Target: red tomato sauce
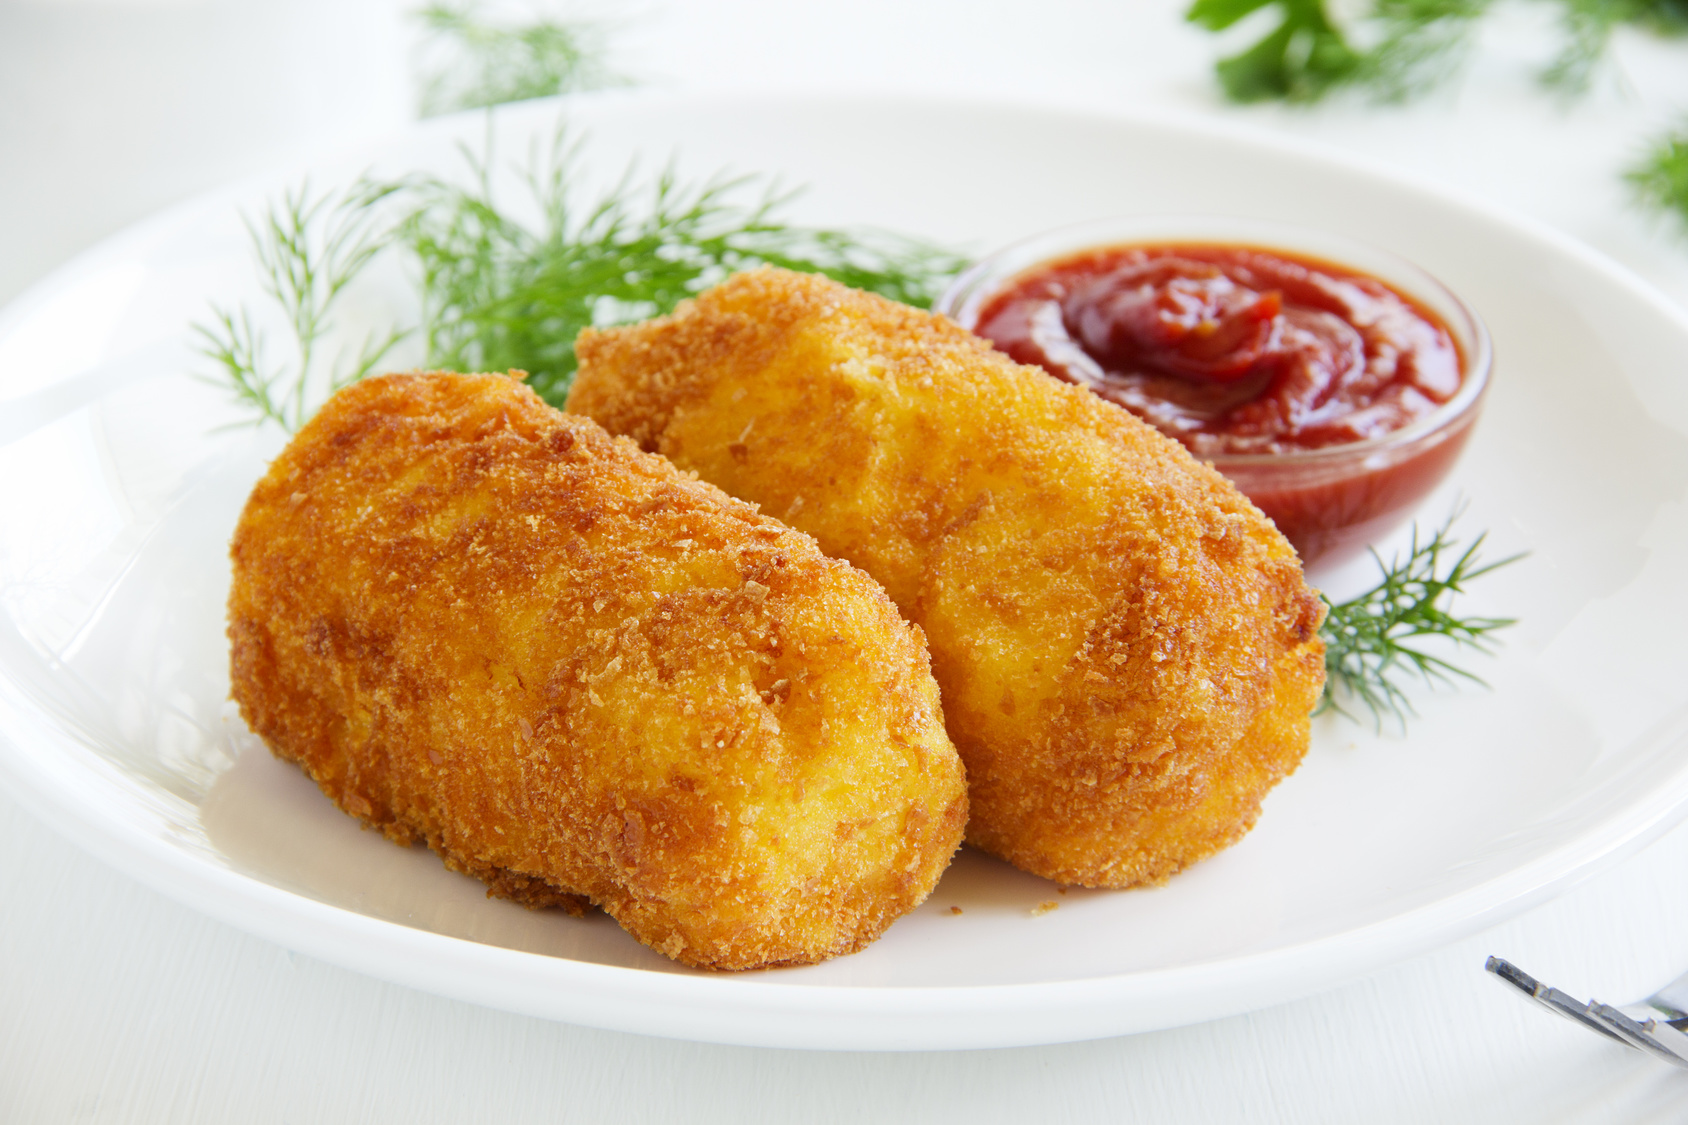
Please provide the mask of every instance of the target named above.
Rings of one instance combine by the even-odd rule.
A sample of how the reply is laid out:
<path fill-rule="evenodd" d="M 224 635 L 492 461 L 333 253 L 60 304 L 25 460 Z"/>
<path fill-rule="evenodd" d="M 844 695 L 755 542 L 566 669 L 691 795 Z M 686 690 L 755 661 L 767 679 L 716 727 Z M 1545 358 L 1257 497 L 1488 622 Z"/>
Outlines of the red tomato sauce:
<path fill-rule="evenodd" d="M 1102 249 L 1056 262 L 1019 277 L 984 305 L 975 330 L 1019 362 L 1038 365 L 1135 412 L 1201 456 L 1282 452 L 1352 443 L 1394 431 L 1437 409 L 1459 390 L 1463 362 L 1452 335 L 1437 317 L 1381 282 L 1323 262 L 1248 247 L 1177 245 Z"/>

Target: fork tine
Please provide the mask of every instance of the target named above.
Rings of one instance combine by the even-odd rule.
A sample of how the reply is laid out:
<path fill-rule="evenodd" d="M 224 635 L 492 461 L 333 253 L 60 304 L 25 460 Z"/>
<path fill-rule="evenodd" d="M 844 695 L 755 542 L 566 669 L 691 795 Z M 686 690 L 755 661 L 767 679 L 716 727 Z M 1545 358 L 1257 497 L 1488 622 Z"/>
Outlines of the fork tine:
<path fill-rule="evenodd" d="M 1642 1024 L 1629 1017 L 1617 1008 L 1590 1000 L 1586 1010 L 1590 1017 L 1598 1021 L 1607 1028 L 1612 1035 L 1639 1049 L 1674 1063 L 1678 1061 L 1674 1055 L 1651 1038 Z"/>
<path fill-rule="evenodd" d="M 1647 1049 L 1593 1015 L 1586 1004 L 1557 989 L 1542 984 L 1534 978 L 1503 959 L 1490 955 L 1485 964 L 1486 970 L 1545 1008 L 1616 1041 L 1638 1049 Z"/>
<path fill-rule="evenodd" d="M 1592 1016 L 1606 1023 L 1640 1048 L 1676 1066 L 1688 1068 L 1688 1037 L 1661 1021 L 1652 1019 L 1638 1020 L 1618 1008 L 1590 1001 L 1589 1011 Z"/>
<path fill-rule="evenodd" d="M 1671 1021 L 1651 1018 L 1657 996 L 1631 1008 L 1629 1012 L 1598 1002 L 1583 1003 L 1557 989 L 1545 985 L 1505 960 L 1490 955 L 1485 964 L 1486 970 L 1542 1006 L 1619 1042 L 1643 1051 L 1679 1067 L 1688 1068 L 1688 1035 L 1677 1029 Z M 1642 1015 L 1639 1019 L 1632 1012 Z"/>

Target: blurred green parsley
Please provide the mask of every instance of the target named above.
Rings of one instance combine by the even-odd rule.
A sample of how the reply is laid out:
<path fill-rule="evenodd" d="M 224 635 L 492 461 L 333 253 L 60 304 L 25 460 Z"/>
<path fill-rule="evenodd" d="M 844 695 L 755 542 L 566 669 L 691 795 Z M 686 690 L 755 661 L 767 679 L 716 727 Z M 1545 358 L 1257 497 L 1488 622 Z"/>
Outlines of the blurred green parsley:
<path fill-rule="evenodd" d="M 1195 0 L 1186 18 L 1210 31 L 1223 31 L 1261 10 L 1277 9 L 1280 22 L 1252 46 L 1217 63 L 1215 72 L 1227 97 L 1240 103 L 1273 100 L 1311 103 L 1344 86 L 1363 90 L 1382 101 L 1405 100 L 1431 89 L 1459 69 L 1477 27 L 1494 0 L 1374 0 L 1355 19 L 1345 22 L 1334 19 L 1326 0 Z M 1559 5 L 1565 45 L 1541 72 L 1544 84 L 1569 95 L 1586 90 L 1617 26 L 1631 24 L 1660 35 L 1688 34 L 1688 0 L 1537 0 Z"/>
<path fill-rule="evenodd" d="M 1637 199 L 1648 209 L 1672 215 L 1681 221 L 1683 231 L 1688 232 L 1688 122 L 1684 122 L 1679 128 L 1656 139 L 1645 156 L 1625 174 Z"/>

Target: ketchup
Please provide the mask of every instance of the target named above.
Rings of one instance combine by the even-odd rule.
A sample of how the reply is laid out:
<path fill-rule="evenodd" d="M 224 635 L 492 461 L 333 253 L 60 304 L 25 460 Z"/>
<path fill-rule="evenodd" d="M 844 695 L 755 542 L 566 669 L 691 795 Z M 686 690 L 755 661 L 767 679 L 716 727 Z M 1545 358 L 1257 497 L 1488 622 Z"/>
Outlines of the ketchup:
<path fill-rule="evenodd" d="M 1019 362 L 1038 365 L 1131 410 L 1202 456 L 1283 452 L 1364 441 L 1400 428 L 1448 401 L 1460 389 L 1462 360 L 1451 334 L 1435 316 L 1378 281 L 1319 261 L 1245 247 L 1190 245 L 1102 249 L 1053 263 L 1021 276 L 987 302 L 974 329 Z"/>
<path fill-rule="evenodd" d="M 1380 281 L 1328 262 L 1246 246 L 1181 244 L 1099 248 L 1024 272 L 983 304 L 974 331 L 1019 362 L 1037 365 L 1130 410 L 1226 473 L 1275 522 L 1308 563 L 1352 555 L 1395 523 L 1442 478 L 1462 446 L 1475 412 L 1397 456 L 1371 455 L 1344 461 L 1321 457 L 1319 468 L 1248 456 L 1331 449 L 1385 436 L 1435 412 L 1459 392 L 1465 360 L 1451 332 L 1435 314 Z"/>

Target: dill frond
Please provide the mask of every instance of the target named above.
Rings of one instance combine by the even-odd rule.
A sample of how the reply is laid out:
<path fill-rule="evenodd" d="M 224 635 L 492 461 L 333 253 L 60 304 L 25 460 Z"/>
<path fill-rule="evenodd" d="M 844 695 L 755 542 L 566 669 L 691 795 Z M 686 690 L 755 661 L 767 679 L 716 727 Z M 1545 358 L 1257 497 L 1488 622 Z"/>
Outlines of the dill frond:
<path fill-rule="evenodd" d="M 1568 95 L 1579 94 L 1588 88 L 1598 63 L 1605 53 L 1615 26 L 1626 19 L 1634 5 L 1623 0 L 1560 0 L 1565 7 L 1560 20 L 1567 41 L 1559 54 L 1542 72 L 1543 83 Z"/>
<path fill-rule="evenodd" d="M 535 391 L 560 408 L 575 371 L 574 340 L 581 328 L 627 323 L 670 312 L 680 301 L 740 270 L 763 264 L 816 273 L 914 305 L 928 307 L 965 260 L 946 250 L 887 232 L 818 229 L 788 224 L 778 216 L 794 195 L 761 178 L 719 176 L 694 184 L 682 183 L 672 169 L 643 182 L 631 166 L 617 185 L 587 205 L 577 207 L 574 185 L 580 148 L 559 131 L 547 156 L 517 171 L 540 217 L 536 230 L 518 222 L 494 195 L 490 158 L 468 153 L 470 186 L 421 175 L 383 184 L 363 179 L 338 194 L 316 195 L 307 184 L 285 195 L 248 227 L 265 294 L 290 331 L 288 355 L 272 360 L 260 323 L 249 309 L 212 306 L 210 322 L 193 326 L 223 383 L 259 425 L 269 420 L 294 433 L 328 394 L 370 373 L 408 331 L 370 332 L 356 355 L 326 362 L 319 353 L 336 301 L 351 282 L 388 246 L 415 255 L 428 365 L 459 370 L 525 370 Z"/>
<path fill-rule="evenodd" d="M 1567 40 L 1559 55 L 1542 73 L 1544 84 L 1568 95 L 1577 95 L 1587 90 L 1616 28 L 1625 24 L 1637 26 L 1661 36 L 1688 34 L 1688 0 L 1555 0 L 1564 6 L 1560 20 Z"/>
<path fill-rule="evenodd" d="M 434 366 L 464 370 L 525 370 L 529 384 L 548 401 L 561 407 L 575 370 L 574 338 L 582 328 L 627 323 L 670 312 L 680 301 L 742 269 L 764 264 L 826 274 L 846 284 L 926 307 L 963 262 L 959 256 L 918 241 L 879 232 L 827 230 L 788 225 L 777 216 L 792 196 L 758 177 L 715 177 L 695 184 L 682 183 L 671 168 L 643 183 L 631 167 L 613 189 L 587 205 L 577 205 L 572 183 L 579 149 L 559 133 L 546 160 L 524 171 L 525 186 L 542 219 L 535 230 L 515 221 L 493 195 L 487 161 L 477 161 L 471 188 L 432 179 L 417 186 L 419 203 L 401 234 L 420 264 L 429 361 Z"/>
<path fill-rule="evenodd" d="M 429 35 L 424 46 L 433 63 L 423 65 L 421 113 L 424 117 L 536 98 L 626 84 L 626 80 L 610 72 L 603 63 L 604 46 L 598 29 L 592 24 L 541 19 L 515 26 L 501 26 L 486 21 L 477 3 L 430 3 L 415 14 Z"/>
<path fill-rule="evenodd" d="M 1379 101 L 1404 102 L 1450 79 L 1463 66 L 1481 19 L 1490 6 L 1492 0 L 1375 0 L 1375 19 L 1381 32 L 1378 42 L 1366 51 L 1355 80 L 1370 88 Z"/>
<path fill-rule="evenodd" d="M 1425 540 L 1415 524 L 1408 553 L 1386 562 L 1373 552 L 1382 574 L 1377 586 L 1351 600 L 1329 605 L 1329 614 L 1320 634 L 1326 645 L 1326 689 L 1317 711 L 1333 710 L 1353 718 L 1342 706 L 1342 698 L 1363 703 L 1379 726 L 1388 714 L 1403 726 L 1413 711 L 1402 681 L 1416 677 L 1426 682 L 1483 682 L 1477 675 L 1418 645 L 1421 640 L 1439 638 L 1455 646 L 1490 653 L 1494 643 L 1493 634 L 1515 622 L 1512 618 L 1460 617 L 1452 613 L 1452 601 L 1474 580 L 1524 557 L 1517 554 L 1492 563 L 1480 563 L 1479 552 L 1486 536 L 1482 534 L 1462 550 L 1452 534 L 1452 526 L 1462 512 L 1458 508 Z"/>
<path fill-rule="evenodd" d="M 399 329 L 369 334 L 349 364 L 342 355 L 325 362 L 318 349 L 333 325 L 329 317 L 344 290 L 391 241 L 396 231 L 379 206 L 404 189 L 402 183 L 384 184 L 362 179 L 342 191 L 318 195 L 305 183 L 272 202 L 260 219 L 244 218 L 265 295 L 280 313 L 290 332 L 289 358 L 272 365 L 266 358 L 266 342 L 249 309 L 212 306 L 210 323 L 191 326 L 201 341 L 201 353 L 216 363 L 234 398 L 251 409 L 253 425 L 273 420 L 289 433 L 296 431 L 315 407 L 315 394 L 331 392 L 368 374 L 406 333 Z"/>
<path fill-rule="evenodd" d="M 1679 128 L 1656 139 L 1645 156 L 1625 174 L 1635 196 L 1641 204 L 1651 210 L 1673 215 L 1681 222 L 1683 230 L 1688 231 L 1688 122 L 1684 122 Z"/>
<path fill-rule="evenodd" d="M 212 324 L 194 323 L 190 329 L 200 340 L 199 352 L 217 364 L 234 398 L 252 410 L 251 425 L 274 421 L 291 431 L 286 419 L 284 395 L 277 395 L 277 385 L 284 373 L 277 369 L 265 370 L 262 356 L 263 344 L 261 333 L 252 325 L 249 311 L 243 307 L 233 311 L 214 304 L 211 309 Z"/>

